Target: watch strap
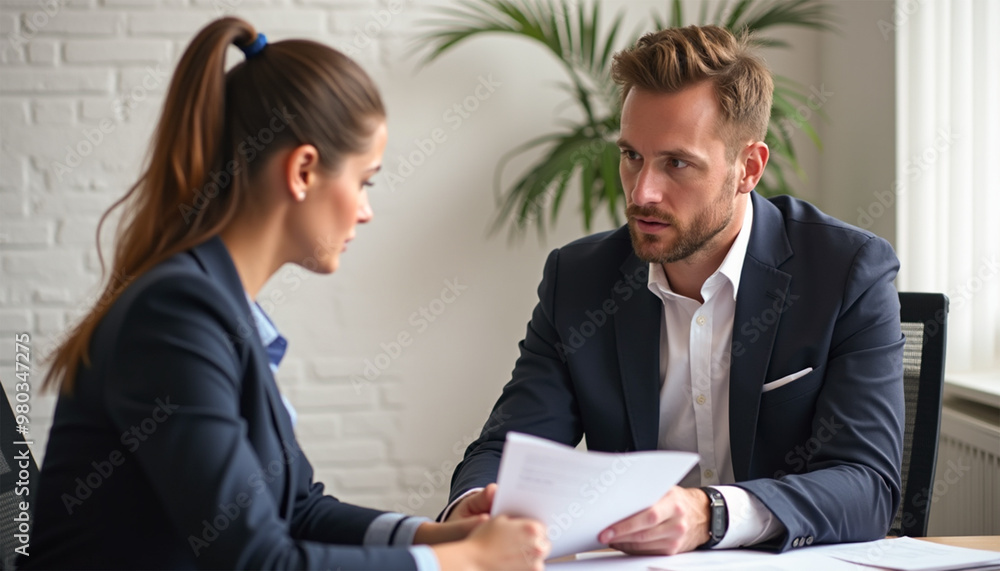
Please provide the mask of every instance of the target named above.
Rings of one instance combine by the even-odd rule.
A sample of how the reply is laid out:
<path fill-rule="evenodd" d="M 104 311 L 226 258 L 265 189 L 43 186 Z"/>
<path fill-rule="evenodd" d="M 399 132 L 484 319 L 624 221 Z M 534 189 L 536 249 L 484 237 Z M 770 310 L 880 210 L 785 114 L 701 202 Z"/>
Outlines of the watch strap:
<path fill-rule="evenodd" d="M 711 487 L 702 487 L 701 490 L 708 496 L 709 500 L 710 517 L 709 524 L 709 540 L 700 547 L 703 549 L 708 549 L 713 547 L 722 541 L 728 529 L 728 508 L 724 497 L 722 493 L 716 489 Z"/>

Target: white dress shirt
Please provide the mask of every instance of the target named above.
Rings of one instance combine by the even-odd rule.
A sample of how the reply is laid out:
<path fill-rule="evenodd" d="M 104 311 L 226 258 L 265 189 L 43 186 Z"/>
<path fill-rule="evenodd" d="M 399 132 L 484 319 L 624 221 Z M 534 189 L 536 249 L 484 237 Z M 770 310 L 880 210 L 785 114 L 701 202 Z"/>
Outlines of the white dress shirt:
<path fill-rule="evenodd" d="M 673 292 L 661 264 L 650 264 L 648 288 L 663 301 L 663 318 L 661 322 L 660 367 L 661 383 L 658 449 L 694 452 L 700 455 L 701 461 L 679 484 L 684 487 L 714 486 L 725 496 L 729 514 L 729 528 L 724 538 L 715 548 L 731 548 L 758 543 L 782 533 L 784 527 L 758 499 L 741 488 L 724 485 L 735 482 L 730 450 L 729 417 L 729 390 L 731 347 L 737 294 L 753 221 L 752 201 L 748 200 L 741 230 L 722 264 L 703 284 L 701 291 L 704 304 Z"/>

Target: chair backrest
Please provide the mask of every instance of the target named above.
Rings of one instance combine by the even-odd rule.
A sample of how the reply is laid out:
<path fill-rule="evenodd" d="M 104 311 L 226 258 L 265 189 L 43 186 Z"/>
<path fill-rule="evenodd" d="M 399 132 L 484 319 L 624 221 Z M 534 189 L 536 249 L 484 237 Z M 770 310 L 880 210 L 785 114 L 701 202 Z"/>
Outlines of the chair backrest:
<path fill-rule="evenodd" d="M 29 447 L 25 444 L 16 444 L 24 441 L 17 429 L 17 423 L 5 391 L 0 387 L 0 447 L 0 549 L 0 569 L 14 569 L 14 560 L 17 555 L 16 548 L 24 544 L 16 536 L 31 528 L 33 521 L 30 510 L 37 497 L 35 490 L 39 479 L 39 470 Z M 21 502 L 28 502 L 27 523 L 16 519 L 22 517 L 20 507 Z"/>
<path fill-rule="evenodd" d="M 899 508 L 888 535 L 919 537 L 926 536 L 937 456 L 944 374 L 948 306 L 949 300 L 944 294 L 900 292 L 899 296 L 902 329 L 905 336 L 904 360 L 905 426 L 901 476 L 902 496 Z"/>

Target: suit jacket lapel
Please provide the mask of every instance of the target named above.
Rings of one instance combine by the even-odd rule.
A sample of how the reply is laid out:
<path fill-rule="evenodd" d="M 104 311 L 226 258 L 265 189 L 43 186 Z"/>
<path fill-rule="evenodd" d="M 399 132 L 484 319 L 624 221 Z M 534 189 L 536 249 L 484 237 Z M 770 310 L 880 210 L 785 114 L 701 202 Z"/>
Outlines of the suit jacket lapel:
<path fill-rule="evenodd" d="M 660 300 L 646 288 L 645 270 L 649 265 L 639 260 L 634 254 L 630 254 L 627 260 L 621 267 L 622 273 L 633 282 L 629 286 L 635 294 L 626 300 L 620 300 L 619 310 L 614 316 L 617 350 L 622 384 L 631 435 L 636 450 L 653 450 L 657 448 L 659 428 L 659 394 L 661 381 L 659 372 L 660 338 L 660 326 L 663 310 Z"/>
<path fill-rule="evenodd" d="M 777 208 L 756 193 L 752 193 L 754 220 L 747 252 L 742 271 L 734 316 L 732 354 L 730 374 L 730 441 L 734 475 L 737 481 L 747 480 L 752 454 L 762 385 L 767 371 L 781 314 L 776 308 L 784 308 L 792 276 L 776 268 L 793 254 L 786 235 L 783 216 Z M 765 327 L 760 327 L 762 316 L 769 311 L 777 312 L 777 321 Z"/>
<path fill-rule="evenodd" d="M 249 348 L 249 362 L 243 363 L 247 367 L 252 367 L 268 377 L 263 383 L 269 405 L 269 415 L 283 446 L 295 445 L 294 431 L 287 430 L 281 421 L 284 405 L 270 371 L 266 351 L 263 346 L 247 301 L 246 293 L 227 248 L 220 237 L 216 236 L 192 249 L 192 253 L 207 274 L 220 281 L 230 295 L 230 302 L 233 303 L 239 317 L 238 337 L 233 343 L 247 343 Z M 296 462 L 286 462 L 283 495 L 279 500 L 280 513 L 281 517 L 288 519 L 291 513 L 293 498 L 292 486 L 295 479 Z M 285 454 L 292 453 L 288 449 Z"/>

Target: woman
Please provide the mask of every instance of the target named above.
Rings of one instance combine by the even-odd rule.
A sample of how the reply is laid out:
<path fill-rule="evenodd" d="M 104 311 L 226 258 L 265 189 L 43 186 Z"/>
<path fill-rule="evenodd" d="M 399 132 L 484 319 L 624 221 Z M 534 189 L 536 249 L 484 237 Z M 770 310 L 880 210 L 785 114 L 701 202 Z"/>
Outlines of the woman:
<path fill-rule="evenodd" d="M 283 263 L 296 263 L 320 273 L 332 273 L 357 224 L 372 218 L 365 190 L 379 167 L 386 141 L 385 110 L 371 78 L 343 54 L 311 41 L 286 41 L 270 44 L 242 19 L 222 18 L 205 27 L 186 50 L 173 77 L 145 171 L 128 194 L 111 208 L 125 204 L 110 279 L 101 299 L 57 351 L 45 387 L 59 386 L 61 391 L 40 480 L 30 557 L 20 560 L 23 568 L 277 568 L 420 569 L 539 568 L 549 545 L 538 522 L 501 517 L 444 524 L 348 505 L 324 494 L 294 437 L 291 418 L 272 376 L 284 351 L 284 340 L 252 299 Z M 225 73 L 225 53 L 231 43 L 242 47 L 247 60 Z"/>

